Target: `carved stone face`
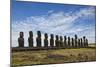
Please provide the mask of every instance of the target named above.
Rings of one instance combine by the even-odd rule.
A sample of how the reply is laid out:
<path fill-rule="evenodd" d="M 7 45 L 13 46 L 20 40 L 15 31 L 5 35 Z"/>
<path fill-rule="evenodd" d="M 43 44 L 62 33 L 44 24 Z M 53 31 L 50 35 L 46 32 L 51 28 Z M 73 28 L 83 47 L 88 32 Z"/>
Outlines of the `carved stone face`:
<path fill-rule="evenodd" d="M 77 35 L 75 33 L 75 39 L 77 39 Z"/>
<path fill-rule="evenodd" d="M 51 34 L 51 38 L 54 38 L 53 34 Z"/>
<path fill-rule="evenodd" d="M 56 35 L 56 40 L 58 40 L 58 35 Z"/>
<path fill-rule="evenodd" d="M 80 39 L 77 40 L 80 42 Z"/>
<path fill-rule="evenodd" d="M 61 42 L 63 39 L 61 35 L 60 38 Z"/>
<path fill-rule="evenodd" d="M 30 31 L 29 32 L 30 37 L 33 37 L 33 33 L 34 32 Z"/>
<path fill-rule="evenodd" d="M 65 41 L 66 40 L 66 36 L 64 36 Z"/>
<path fill-rule="evenodd" d="M 67 38 L 70 40 L 70 37 Z"/>
<path fill-rule="evenodd" d="M 72 40 L 74 39 L 72 38 L 71 38 Z"/>
<path fill-rule="evenodd" d="M 82 41 L 82 37 L 80 40 Z"/>
<path fill-rule="evenodd" d="M 20 36 L 22 39 L 24 35 L 23 32 L 20 32 Z"/>
<path fill-rule="evenodd" d="M 48 38 L 48 36 L 46 32 L 45 34 L 45 38 Z"/>
<path fill-rule="evenodd" d="M 41 33 L 42 32 L 38 31 L 37 32 L 38 37 L 41 37 Z"/>
<path fill-rule="evenodd" d="M 83 36 L 83 39 L 85 39 L 85 36 Z"/>

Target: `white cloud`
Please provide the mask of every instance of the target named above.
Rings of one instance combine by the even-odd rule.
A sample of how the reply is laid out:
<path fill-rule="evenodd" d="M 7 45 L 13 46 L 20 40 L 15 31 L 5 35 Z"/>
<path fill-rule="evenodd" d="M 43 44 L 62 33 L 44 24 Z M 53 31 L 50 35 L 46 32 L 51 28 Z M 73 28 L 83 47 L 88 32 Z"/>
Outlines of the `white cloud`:
<path fill-rule="evenodd" d="M 12 25 L 12 46 L 16 46 L 18 45 L 17 41 L 18 35 L 19 37 L 19 32 L 22 31 L 24 32 L 25 44 L 25 46 L 28 46 L 27 40 L 28 36 L 28 32 L 31 30 L 33 31 L 34 35 L 35 38 L 36 36 L 36 31 L 39 30 L 43 32 L 41 33 L 45 33 L 46 32 L 50 34 L 53 33 L 53 34 L 66 35 L 69 33 L 69 34 L 73 33 L 74 34 L 78 34 L 78 32 L 82 32 L 82 31 L 90 29 L 88 30 L 91 32 L 90 30 L 94 28 L 93 26 L 93 28 L 82 26 L 74 27 L 74 23 L 76 23 L 76 20 L 84 16 L 94 16 L 95 14 L 95 9 L 93 8 L 86 8 L 81 10 L 80 10 L 77 12 L 71 12 L 67 13 L 62 11 L 63 12 L 56 12 L 56 13 L 52 10 L 47 12 L 49 13 L 47 15 L 39 16 L 34 16 L 28 17 L 21 21 L 11 21 L 13 22 Z M 89 34 L 87 33 L 86 35 L 89 36 L 87 35 L 95 36 L 94 32 L 93 34 Z M 80 34 L 83 35 L 85 34 L 82 33 Z M 94 31 L 95 33 L 95 30 L 92 31 L 92 32 Z M 92 37 L 87 37 L 90 38 Z"/>
<path fill-rule="evenodd" d="M 52 10 L 48 11 L 48 14 L 50 14 L 54 12 L 55 11 Z"/>

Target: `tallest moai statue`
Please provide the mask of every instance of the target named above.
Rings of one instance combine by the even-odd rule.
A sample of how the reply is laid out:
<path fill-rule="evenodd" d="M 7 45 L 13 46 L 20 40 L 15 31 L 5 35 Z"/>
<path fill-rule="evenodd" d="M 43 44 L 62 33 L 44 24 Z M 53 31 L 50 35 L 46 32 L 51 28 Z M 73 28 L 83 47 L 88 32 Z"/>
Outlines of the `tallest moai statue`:
<path fill-rule="evenodd" d="M 29 31 L 29 38 L 28 39 L 29 47 L 33 47 L 33 32 L 31 31 Z"/>
<path fill-rule="evenodd" d="M 24 40 L 23 36 L 24 36 L 23 32 L 20 32 L 20 35 L 19 33 L 20 37 L 18 39 L 19 48 L 20 47 L 24 47 Z"/>
<path fill-rule="evenodd" d="M 41 47 L 41 32 L 39 31 L 37 31 L 37 36 L 36 41 L 37 43 L 37 47 Z"/>

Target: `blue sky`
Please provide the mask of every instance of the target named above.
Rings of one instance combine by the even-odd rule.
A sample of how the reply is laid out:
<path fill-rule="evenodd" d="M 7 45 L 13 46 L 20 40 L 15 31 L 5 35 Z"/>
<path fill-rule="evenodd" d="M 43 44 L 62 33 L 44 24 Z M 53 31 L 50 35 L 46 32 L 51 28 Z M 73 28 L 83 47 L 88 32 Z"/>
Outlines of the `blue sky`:
<path fill-rule="evenodd" d="M 72 37 L 76 34 L 78 35 L 78 38 L 80 38 L 85 35 L 88 39 L 90 44 L 95 42 L 95 20 L 96 22 L 95 13 L 95 6 L 83 5 L 64 4 L 50 3 L 31 2 L 13 1 L 11 7 L 12 11 L 11 9 L 11 15 L 12 31 L 12 46 L 18 46 L 17 39 L 19 35 L 19 32 L 22 31 L 24 32 L 25 44 L 25 46 L 28 46 L 27 40 L 28 36 L 28 32 L 31 30 L 33 31 L 34 39 L 36 36 L 36 31 L 40 30 L 43 33 L 41 34 L 48 33 L 50 35 L 52 32 L 55 36 L 56 34 L 60 35 L 64 36 L 64 35 Z M 34 42 L 35 44 L 35 39 Z M 43 35 L 42 36 L 43 38 Z"/>

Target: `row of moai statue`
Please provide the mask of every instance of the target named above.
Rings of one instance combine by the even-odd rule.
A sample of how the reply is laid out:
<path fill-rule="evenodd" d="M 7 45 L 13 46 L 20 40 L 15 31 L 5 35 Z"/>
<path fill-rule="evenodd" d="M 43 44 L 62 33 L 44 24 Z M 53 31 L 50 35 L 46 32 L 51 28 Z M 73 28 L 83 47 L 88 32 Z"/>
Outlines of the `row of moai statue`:
<path fill-rule="evenodd" d="M 64 38 L 64 40 L 62 36 L 58 36 L 58 35 L 55 36 L 55 40 L 54 39 L 54 35 L 52 33 L 50 36 L 50 40 L 48 40 L 48 35 L 46 32 L 44 35 L 45 39 L 44 37 L 44 47 L 57 47 L 59 48 L 62 47 L 73 47 L 71 48 L 76 47 L 88 47 L 88 40 L 84 35 L 83 38 L 78 38 L 76 34 L 75 37 L 76 38 L 72 38 L 68 37 L 68 39 L 65 35 Z M 41 32 L 39 31 L 37 31 L 37 35 L 36 40 L 37 47 L 42 47 L 41 44 L 42 46 L 41 36 Z M 19 36 L 18 41 L 19 47 L 24 47 L 24 37 L 23 39 L 24 33 L 22 32 L 20 32 L 20 38 Z M 31 31 L 29 31 L 29 36 L 28 41 L 29 47 L 34 47 L 33 44 L 33 32 Z M 48 41 L 50 41 L 50 46 L 48 46 Z M 54 41 L 55 41 L 55 46 L 54 45 Z"/>

